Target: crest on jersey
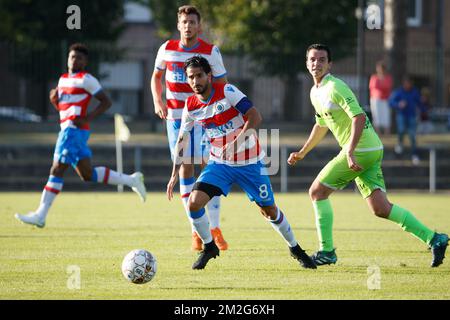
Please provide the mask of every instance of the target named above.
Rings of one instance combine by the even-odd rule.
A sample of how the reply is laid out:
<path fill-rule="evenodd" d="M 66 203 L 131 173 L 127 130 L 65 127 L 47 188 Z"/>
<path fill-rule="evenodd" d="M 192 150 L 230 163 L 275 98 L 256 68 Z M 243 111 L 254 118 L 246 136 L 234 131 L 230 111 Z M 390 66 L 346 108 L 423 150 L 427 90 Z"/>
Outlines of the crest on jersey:
<path fill-rule="evenodd" d="M 225 107 L 225 106 L 220 103 L 216 103 L 215 110 L 216 108 L 216 113 L 220 113 L 224 111 Z"/>

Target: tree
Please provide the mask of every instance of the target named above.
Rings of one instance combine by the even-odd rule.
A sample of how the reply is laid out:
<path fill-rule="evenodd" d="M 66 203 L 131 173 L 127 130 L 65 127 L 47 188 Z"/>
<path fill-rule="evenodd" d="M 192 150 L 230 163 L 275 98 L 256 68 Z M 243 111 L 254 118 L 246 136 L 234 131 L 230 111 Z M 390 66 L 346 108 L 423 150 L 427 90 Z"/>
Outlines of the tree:
<path fill-rule="evenodd" d="M 160 0 L 140 0 L 139 2 L 150 7 L 154 18 L 158 27 L 158 34 L 161 38 L 166 39 L 170 38 L 177 30 L 176 26 L 177 22 L 177 14 L 178 8 L 186 3 L 186 1 L 180 0 L 166 0 L 168 1 Z"/>
<path fill-rule="evenodd" d="M 407 46 L 407 22 L 408 0 L 385 0 L 385 12 L 384 35 L 384 48 L 387 56 L 388 66 L 391 71 L 393 77 L 394 85 L 398 87 L 401 83 L 402 77 L 407 73 L 407 54 L 406 50 Z"/>
<path fill-rule="evenodd" d="M 257 66 L 255 70 L 257 74 L 263 74 L 280 77 L 285 84 L 284 115 L 285 119 L 295 119 L 296 94 L 299 85 L 297 77 L 298 73 L 305 70 L 305 51 L 308 45 L 319 42 L 328 44 L 331 48 L 335 60 L 353 52 L 356 40 L 357 22 L 355 15 L 357 0 L 342 0 L 338 1 L 320 0 L 230 0 L 226 1 L 210 0 L 193 0 L 189 1 L 198 7 L 202 14 L 203 24 L 208 26 L 214 43 L 219 45 L 224 52 L 240 53 L 249 55 Z M 151 0 L 152 7 L 159 10 L 155 17 L 158 26 L 165 26 L 168 21 L 175 26 L 174 14 L 179 1 L 175 0 Z"/>
<path fill-rule="evenodd" d="M 297 112 L 293 106 L 297 105 L 296 98 L 299 85 L 297 77 L 298 73 L 305 70 L 305 51 L 308 45 L 315 43 L 325 43 L 331 47 L 333 54 L 333 59 L 338 59 L 351 52 L 355 44 L 357 22 L 355 17 L 356 1 L 352 0 L 335 1 L 319 0 L 229 0 L 214 8 L 215 18 L 212 22 L 214 29 L 222 40 L 222 49 L 241 49 L 253 59 L 259 67 L 256 71 L 260 74 L 267 74 L 280 77 L 284 83 L 285 91 L 283 106 L 283 113 L 286 120 L 295 119 Z M 211 2 L 208 0 L 198 0 L 197 3 Z"/>
<path fill-rule="evenodd" d="M 115 48 L 115 43 L 124 27 L 122 21 L 124 0 L 99 0 L 95 1 L 83 0 L 76 1 L 70 0 L 55 1 L 47 0 L 34 1 L 30 0 L 0 0 L 0 41 L 8 43 L 11 49 L 9 57 L 10 67 L 14 72 L 23 77 L 38 82 L 42 87 L 40 107 L 40 113 L 45 117 L 47 116 L 48 98 L 47 86 L 50 79 L 55 79 L 58 74 L 66 70 L 67 52 L 68 46 L 74 42 L 84 42 L 90 47 L 90 70 L 96 70 L 99 61 L 114 60 L 120 55 L 121 51 Z M 77 5 L 80 9 L 81 29 L 68 29 L 67 20 L 71 17 L 71 12 L 67 13 L 67 8 L 72 5 Z"/>

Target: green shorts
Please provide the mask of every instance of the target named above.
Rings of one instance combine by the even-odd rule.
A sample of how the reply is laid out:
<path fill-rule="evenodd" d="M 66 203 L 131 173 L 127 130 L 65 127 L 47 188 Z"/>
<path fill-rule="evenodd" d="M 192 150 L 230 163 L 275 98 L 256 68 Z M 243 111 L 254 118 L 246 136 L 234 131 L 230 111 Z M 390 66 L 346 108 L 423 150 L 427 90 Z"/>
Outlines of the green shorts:
<path fill-rule="evenodd" d="M 362 171 L 356 172 L 349 168 L 345 151 L 342 151 L 325 166 L 318 175 L 318 179 L 320 183 L 329 188 L 336 190 L 340 190 L 347 186 L 350 182 L 354 180 L 362 196 L 366 198 L 370 196 L 374 190 L 379 189 L 386 193 L 385 183 L 381 167 L 383 156 L 383 150 L 375 150 L 377 151 L 361 152 L 354 152 L 356 162 L 364 169 Z"/>

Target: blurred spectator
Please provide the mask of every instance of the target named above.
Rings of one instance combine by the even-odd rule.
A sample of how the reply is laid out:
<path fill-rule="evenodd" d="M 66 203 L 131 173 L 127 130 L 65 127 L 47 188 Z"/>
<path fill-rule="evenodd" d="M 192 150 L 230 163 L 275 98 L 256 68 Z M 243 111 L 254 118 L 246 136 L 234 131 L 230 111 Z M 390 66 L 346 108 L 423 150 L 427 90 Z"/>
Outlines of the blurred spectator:
<path fill-rule="evenodd" d="M 419 91 L 414 87 L 411 77 L 405 76 L 402 81 L 402 86 L 396 89 L 389 98 L 389 104 L 396 112 L 396 118 L 398 139 L 398 143 L 394 150 L 398 154 L 403 153 L 403 142 L 404 134 L 407 133 L 411 144 L 412 163 L 417 166 L 420 162 L 417 152 L 416 145 L 416 128 L 417 124 L 416 117 L 417 117 L 416 110 L 420 108 L 421 100 Z"/>
<path fill-rule="evenodd" d="M 370 99 L 370 109 L 371 111 L 373 124 L 378 134 L 390 134 L 391 120 L 391 115 L 388 101 L 392 88 L 392 77 L 387 72 L 386 67 L 383 61 L 379 61 L 376 65 L 376 73 L 371 76 L 369 81 Z"/>
<path fill-rule="evenodd" d="M 419 134 L 429 134 L 433 132 L 433 125 L 430 117 L 432 106 L 430 99 L 431 93 L 429 88 L 425 87 L 421 89 L 421 95 L 420 114 L 419 121 L 418 130 L 417 130 Z"/>

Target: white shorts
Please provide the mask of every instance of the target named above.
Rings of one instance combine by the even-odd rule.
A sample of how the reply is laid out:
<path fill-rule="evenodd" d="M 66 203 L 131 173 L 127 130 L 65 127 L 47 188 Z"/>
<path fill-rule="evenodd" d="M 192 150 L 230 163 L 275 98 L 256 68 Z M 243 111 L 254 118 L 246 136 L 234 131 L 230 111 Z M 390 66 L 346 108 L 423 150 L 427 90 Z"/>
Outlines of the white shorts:
<path fill-rule="evenodd" d="M 376 98 L 371 98 L 370 101 L 370 106 L 372 117 L 373 124 L 375 127 L 382 128 L 390 128 L 391 124 L 391 116 L 390 109 L 388 103 L 388 102 L 389 101 Z"/>

